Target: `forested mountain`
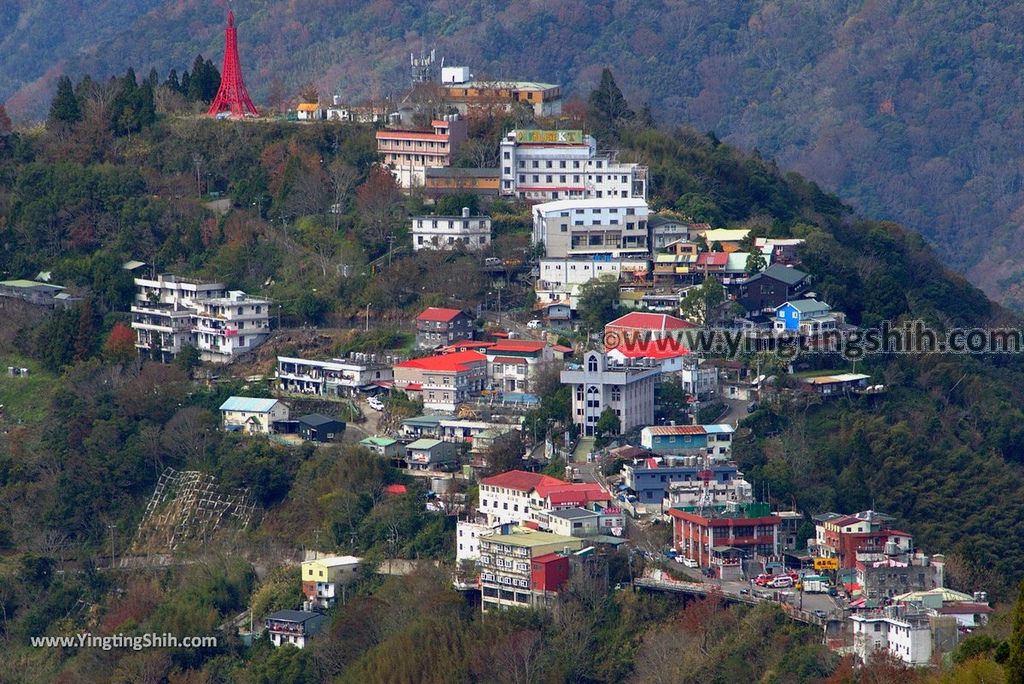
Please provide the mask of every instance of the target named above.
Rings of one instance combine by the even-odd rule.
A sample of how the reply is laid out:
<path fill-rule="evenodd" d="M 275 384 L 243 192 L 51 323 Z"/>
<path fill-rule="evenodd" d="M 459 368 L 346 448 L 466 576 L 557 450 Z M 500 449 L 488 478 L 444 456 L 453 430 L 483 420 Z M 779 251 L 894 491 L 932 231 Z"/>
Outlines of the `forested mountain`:
<path fill-rule="evenodd" d="M 550 615 L 512 613 L 484 621 L 450 589 L 445 571 L 389 581 L 366 577 L 315 649 L 247 648 L 232 638 L 215 651 L 94 655 L 86 650 L 45 651 L 28 646 L 29 636 L 82 631 L 208 634 L 250 604 L 257 615 L 296 603 L 297 577 L 282 567 L 257 581 L 252 567 L 272 568 L 298 546 L 339 548 L 368 557 L 453 559 L 452 518 L 423 510 L 424 480 L 407 476 L 355 444 L 288 448 L 270 440 L 218 430 L 216 409 L 230 393 L 263 394 L 257 385 L 227 380 L 231 368 L 212 387 L 193 381 L 194 357 L 164 365 L 139 358 L 123 321 L 134 290 L 123 261 L 140 258 L 162 272 L 215 279 L 273 299 L 285 324 L 279 352 L 293 349 L 295 330 L 315 336 L 338 334 L 328 351 L 392 349 L 388 322 L 407 321 L 426 305 L 474 308 L 486 300 L 488 280 L 477 257 L 458 252 L 408 252 L 407 215 L 427 212 L 421 197 L 401 195 L 390 175 L 376 167 L 372 130 L 361 125 L 222 121 L 157 113 L 153 82 L 131 72 L 108 82 L 63 80 L 45 127 L 15 132 L 0 124 L 0 273 L 21 279 L 45 270 L 83 300 L 54 312 L 6 307 L 0 333 L 0 364 L 31 368 L 30 376 L 0 378 L 0 642 L 20 681 L 194 681 L 376 681 L 395 671 L 403 681 L 499 681 L 508 656 L 546 681 L 743 681 L 770 670 L 778 681 L 894 681 L 849 676 L 809 630 L 793 628 L 771 607 L 722 611 L 714 599 L 682 614 L 669 601 L 640 599 L 629 592 L 574 592 Z M 949 582 L 959 588 L 983 587 L 1003 603 L 1024 568 L 1024 528 L 1017 505 L 1024 493 L 1024 363 L 1018 356 L 878 355 L 857 364 L 888 392 L 825 402 L 800 397 L 767 401 L 740 425 L 733 453 L 757 490 L 770 488 L 772 504 L 809 513 L 872 507 L 895 514 L 923 550 L 946 553 Z M 655 129 L 641 116 L 627 116 L 621 98 L 604 98 L 620 116 L 596 122 L 627 156 L 650 166 L 651 202 L 753 229 L 758 235 L 805 238 L 801 258 L 819 295 L 859 325 L 922 319 L 935 328 L 1020 325 L 1013 317 L 945 265 L 920 236 L 889 222 L 864 219 L 813 182 L 692 128 Z M 259 513 L 247 529 L 189 541 L 176 552 L 192 561 L 160 574 L 97 571 L 106 554 L 146 556 L 132 541 L 152 489 L 166 467 L 210 473 L 227 487 L 249 489 Z M 529 212 L 524 204 L 494 199 L 488 206 L 496 232 L 494 255 L 528 248 Z M 526 418 L 534 425 L 567 419 L 568 405 L 545 402 Z M 635 561 L 624 551 L 610 565 L 611 584 L 627 582 Z M 819 355 L 797 360 L 798 368 L 843 368 L 843 360 Z M 380 331 L 355 331 L 370 303 Z M 410 489 L 405 495 L 383 496 L 384 485 L 402 482 Z M 480 135 L 493 137 L 509 123 L 496 118 Z M 528 301 L 507 298 L 504 305 L 527 316 Z M 392 258 L 384 258 L 392 233 L 399 241 Z"/>
<path fill-rule="evenodd" d="M 296 3 L 245 0 L 235 3 L 247 80 L 258 102 L 274 90 L 295 95 L 307 81 L 351 99 L 400 93 L 408 81 L 408 53 L 435 46 L 448 63 L 468 63 L 476 74 L 546 80 L 564 84 L 570 92 L 587 93 L 603 66 L 611 65 L 631 102 L 650 102 L 660 124 L 687 123 L 806 174 L 871 216 L 894 219 L 925 234 L 940 250 L 940 260 L 964 272 L 997 299 L 1014 303 L 1024 297 L 1024 273 L 1013 256 L 1024 244 L 1020 227 L 1024 195 L 1019 159 L 1024 138 L 1024 87 L 1019 68 L 1024 56 L 1024 6 L 1005 0 L 940 5 L 906 0 L 724 1 L 561 0 L 554 2 L 348 0 Z M 0 98 L 18 118 L 38 118 L 59 73 L 121 74 L 129 63 L 143 73 L 186 68 L 198 51 L 219 64 L 224 5 L 199 0 L 102 2 L 24 0 L 0 6 Z"/>

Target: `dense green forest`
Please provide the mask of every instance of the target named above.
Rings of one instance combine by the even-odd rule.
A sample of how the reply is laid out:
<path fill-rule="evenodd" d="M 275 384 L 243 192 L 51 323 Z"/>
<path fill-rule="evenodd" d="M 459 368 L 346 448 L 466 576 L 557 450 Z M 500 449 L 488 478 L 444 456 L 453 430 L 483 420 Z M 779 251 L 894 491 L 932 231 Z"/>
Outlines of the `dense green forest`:
<path fill-rule="evenodd" d="M 967 274 L 996 300 L 1016 304 L 1024 297 L 1016 254 L 1022 245 L 1018 217 L 1024 197 L 1017 141 L 1024 137 L 1019 67 L 1024 51 L 1024 11 L 1018 3 L 994 0 L 945 6 L 904 0 L 656 2 L 562 0 L 556 3 L 500 3 L 493 0 L 353 3 L 336 0 L 310 4 L 246 0 L 236 4 L 247 82 L 259 103 L 296 96 L 305 82 L 348 99 L 398 97 L 407 86 L 409 51 L 436 48 L 448 64 L 467 63 L 475 74 L 559 82 L 568 93 L 585 94 L 598 80 L 602 67 L 613 65 L 625 94 L 635 103 L 648 102 L 659 123 L 692 125 L 807 175 L 854 204 L 864 215 L 895 220 L 920 232 L 939 248 L 939 260 Z M 0 98 L 18 118 L 40 119 L 59 68 L 75 74 L 121 74 L 129 63 L 144 72 L 188 69 L 198 51 L 220 65 L 224 7 L 194 0 L 88 3 L 89 22 L 75 22 L 87 3 L 66 0 L 48 4 L 24 0 L 0 7 Z"/>
<path fill-rule="evenodd" d="M 579 577 L 565 603 L 550 616 L 513 614 L 485 621 L 451 589 L 444 569 L 402 581 L 365 577 L 348 607 L 335 613 L 326 639 L 309 651 L 249 649 L 232 640 L 214 652 L 99 653 L 69 649 L 57 655 L 27 647 L 28 636 L 80 630 L 208 633 L 252 602 L 260 614 L 295 603 L 296 577 L 271 567 L 298 547 L 320 543 L 378 560 L 387 556 L 451 560 L 451 518 L 423 511 L 423 488 L 358 447 L 294 448 L 217 431 L 216 408 L 229 394 L 262 392 L 256 385 L 195 383 L 189 358 L 168 366 L 146 362 L 124 345 L 123 315 L 134 290 L 122 262 L 137 257 L 164 271 L 215 278 L 280 301 L 285 325 L 353 325 L 369 302 L 380 320 L 399 326 L 425 304 L 478 305 L 487 294 L 478 256 L 403 252 L 406 213 L 428 210 L 421 197 L 401 195 L 388 175 L 375 170 L 371 130 L 358 126 L 214 121 L 168 116 L 153 93 L 156 80 L 129 73 L 109 81 L 66 81 L 40 130 L 0 130 L 0 270 L 6 278 L 32 277 L 42 269 L 83 296 L 81 304 L 49 314 L 12 308 L 0 330 L 0 361 L 32 368 L 30 378 L 0 378 L 0 633 L 6 657 L 25 681 L 78 680 L 140 681 L 376 681 L 422 681 L 425 671 L 440 681 L 742 681 L 773 673 L 769 681 L 884 681 L 892 662 L 855 674 L 818 645 L 818 635 L 794 627 L 770 608 L 724 610 L 713 600 L 687 609 L 620 590 L 602 599 Z M 889 388 L 885 395 L 825 403 L 801 400 L 767 402 L 744 423 L 734 450 L 755 488 L 770 483 L 774 503 L 811 512 L 872 507 L 894 513 L 927 552 L 947 552 L 951 583 L 1011 600 L 1024 560 L 1018 506 L 1024 461 L 1023 366 L 1017 357 L 868 357 L 858 367 Z M 991 325 L 1017 322 L 964 279 L 949 272 L 921 237 L 890 223 L 862 219 L 812 182 L 692 129 L 660 131 L 618 99 L 609 80 L 591 99 L 590 123 L 621 143 L 624 156 L 650 165 L 652 204 L 766 235 L 804 237 L 802 258 L 819 294 L 859 324 L 918 318 L 938 327 Z M 103 569 L 105 553 L 124 555 L 156 480 L 167 466 L 203 470 L 230 487 L 249 487 L 260 512 L 251 527 L 188 545 L 184 552 L 202 561 L 169 569 L 114 573 Z M 494 201 L 497 252 L 528 248 L 528 216 L 518 204 Z M 1011 631 L 1003 620 L 976 652 L 993 658 Z M 609 559 L 611 584 L 628 579 L 629 557 Z M 408 494 L 388 498 L 382 488 L 397 481 L 411 485 Z M 401 338 L 384 328 L 360 339 L 369 342 Z M 488 137 L 508 123 L 497 119 L 474 132 Z M 797 363 L 818 367 L 836 360 L 810 357 Z M 986 659 L 957 667 L 1001 667 Z M 400 238 L 388 260 L 388 235 Z"/>

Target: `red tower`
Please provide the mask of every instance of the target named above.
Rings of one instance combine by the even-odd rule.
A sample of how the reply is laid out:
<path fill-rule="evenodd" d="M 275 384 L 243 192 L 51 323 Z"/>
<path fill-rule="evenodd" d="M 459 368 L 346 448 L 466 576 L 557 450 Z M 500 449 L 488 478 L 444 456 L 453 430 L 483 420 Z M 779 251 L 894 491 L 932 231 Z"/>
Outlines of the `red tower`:
<path fill-rule="evenodd" d="M 234 23 L 233 11 L 229 10 L 228 17 L 228 24 L 225 31 L 225 50 L 220 87 L 207 114 L 211 116 L 216 116 L 229 111 L 232 118 L 239 118 L 259 115 L 247 92 L 242 76 L 238 54 L 237 41 L 237 33 Z"/>

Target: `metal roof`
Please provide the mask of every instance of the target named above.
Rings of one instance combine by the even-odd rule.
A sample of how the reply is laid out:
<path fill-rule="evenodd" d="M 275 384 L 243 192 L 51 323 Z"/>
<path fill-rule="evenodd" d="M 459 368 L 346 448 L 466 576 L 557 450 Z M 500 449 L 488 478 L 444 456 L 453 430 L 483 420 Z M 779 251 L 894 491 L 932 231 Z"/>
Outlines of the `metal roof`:
<path fill-rule="evenodd" d="M 407 445 L 406 449 L 415 450 L 430 450 L 444 443 L 440 440 L 427 438 L 421 438 Z"/>
<path fill-rule="evenodd" d="M 270 411 L 280 401 L 275 399 L 243 397 L 239 396 L 231 396 L 220 407 L 220 411 L 232 411 L 256 413 L 265 413 Z"/>
<path fill-rule="evenodd" d="M 593 517 L 599 517 L 598 513 L 581 508 L 570 508 L 566 509 L 552 511 L 547 515 L 568 520 L 574 520 Z"/>

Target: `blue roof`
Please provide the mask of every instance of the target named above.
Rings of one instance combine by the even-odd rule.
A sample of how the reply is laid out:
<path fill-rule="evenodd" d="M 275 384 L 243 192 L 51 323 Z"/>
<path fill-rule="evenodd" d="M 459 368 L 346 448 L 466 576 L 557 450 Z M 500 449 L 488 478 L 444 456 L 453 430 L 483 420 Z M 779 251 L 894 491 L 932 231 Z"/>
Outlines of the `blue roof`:
<path fill-rule="evenodd" d="M 709 434 L 731 433 L 735 432 L 735 428 L 733 426 L 726 424 L 711 424 L 709 425 L 703 425 L 705 432 Z"/>
<path fill-rule="evenodd" d="M 262 413 L 269 412 L 278 401 L 277 399 L 273 399 L 232 396 L 227 399 L 220 407 L 220 411 L 234 411 L 254 413 Z"/>

